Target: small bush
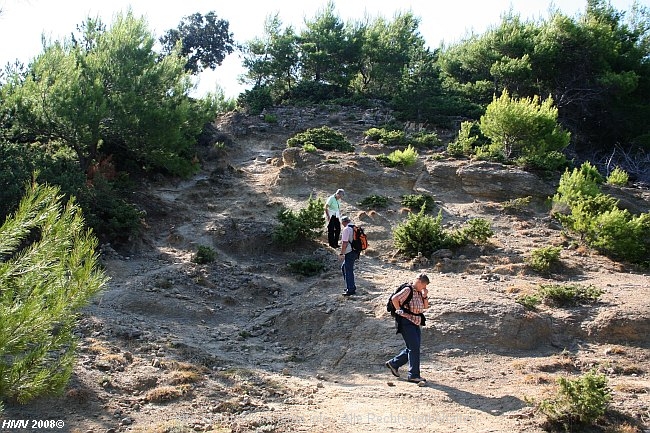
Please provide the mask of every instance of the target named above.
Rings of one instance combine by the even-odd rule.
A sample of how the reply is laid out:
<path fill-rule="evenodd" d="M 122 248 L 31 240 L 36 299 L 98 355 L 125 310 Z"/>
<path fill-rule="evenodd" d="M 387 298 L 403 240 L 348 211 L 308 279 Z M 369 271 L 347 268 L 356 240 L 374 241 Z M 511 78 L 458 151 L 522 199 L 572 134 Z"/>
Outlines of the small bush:
<path fill-rule="evenodd" d="M 563 248 L 559 247 L 547 246 L 549 247 L 544 247 L 533 250 L 530 257 L 527 261 L 528 266 L 535 270 L 535 271 L 545 273 L 550 271 L 553 266 L 560 263 L 560 254 Z"/>
<path fill-rule="evenodd" d="M 387 207 L 389 202 L 389 198 L 385 196 L 375 195 L 371 195 L 366 197 L 358 204 L 361 208 L 368 209 L 372 209 L 383 208 Z"/>
<path fill-rule="evenodd" d="M 325 265 L 317 260 L 311 259 L 305 259 L 297 261 L 291 262 L 288 265 L 291 272 L 301 275 L 309 277 L 318 275 L 322 273 L 325 269 Z"/>
<path fill-rule="evenodd" d="M 264 121 L 268 123 L 272 123 L 274 124 L 278 122 L 277 115 L 273 114 L 265 114 L 264 117 Z"/>
<path fill-rule="evenodd" d="M 532 196 L 528 196 L 526 197 L 522 197 L 509 200 L 501 203 L 502 210 L 507 213 L 518 213 L 523 212 L 524 209 L 529 206 L 530 202 L 531 202 Z"/>
<path fill-rule="evenodd" d="M 566 169 L 569 162 L 568 162 L 564 153 L 557 151 L 551 151 L 551 152 L 540 154 L 536 154 L 518 158 L 515 161 L 517 165 L 529 169 L 533 169 L 549 171 L 556 171 Z"/>
<path fill-rule="evenodd" d="M 593 370 L 575 379 L 571 379 L 563 377 L 558 378 L 559 391 L 555 397 L 542 400 L 538 406 L 540 411 L 547 416 L 550 423 L 560 425 L 567 431 L 570 431 L 572 426 L 579 425 L 590 425 L 603 416 L 612 398 L 611 393 L 607 385 L 607 378 Z"/>
<path fill-rule="evenodd" d="M 433 197 L 429 195 L 419 194 L 410 194 L 402 197 L 401 205 L 410 208 L 408 209 L 420 211 L 424 206 L 426 211 L 432 211 L 435 206 L 435 202 Z"/>
<path fill-rule="evenodd" d="M 321 150 L 332 151 L 353 152 L 354 148 L 351 143 L 347 140 L 343 134 L 327 126 L 323 126 L 319 128 L 311 128 L 304 132 L 295 135 L 287 140 L 287 145 L 290 147 L 300 147 L 306 144 L 310 144 Z"/>
<path fill-rule="evenodd" d="M 470 156 L 473 154 L 473 149 L 479 138 L 478 124 L 474 122 L 463 121 L 461 124 L 457 139 L 453 142 L 448 144 L 447 149 L 448 154 L 455 157 Z"/>
<path fill-rule="evenodd" d="M 302 149 L 307 152 L 312 153 L 316 152 L 317 151 L 317 147 L 310 143 L 307 143 L 302 146 Z"/>
<path fill-rule="evenodd" d="M 322 234 L 323 227 L 325 223 L 325 218 L 323 214 L 324 202 L 322 199 L 314 199 L 310 197 L 307 203 L 307 207 L 300 209 L 297 213 L 290 209 L 284 208 L 278 211 L 277 217 L 280 223 L 275 229 L 272 236 L 274 241 L 283 245 L 289 245 L 294 244 L 300 240 L 311 240 L 315 239 Z"/>
<path fill-rule="evenodd" d="M 459 230 L 460 237 L 463 241 L 468 240 L 477 243 L 485 243 L 488 239 L 494 235 L 494 231 L 491 229 L 491 225 L 487 220 L 480 218 L 468 220 L 466 226 Z"/>
<path fill-rule="evenodd" d="M 206 264 L 214 262 L 216 258 L 216 254 L 215 250 L 208 246 L 203 245 L 199 245 L 197 251 L 194 255 L 192 259 L 193 262 L 199 264 Z"/>
<path fill-rule="evenodd" d="M 251 114 L 256 115 L 260 114 L 265 108 L 273 106 L 273 100 L 270 89 L 266 87 L 259 86 L 252 89 L 247 90 L 239 96 L 238 105 L 243 107 Z"/>
<path fill-rule="evenodd" d="M 436 218 L 429 215 L 425 215 L 425 210 L 423 207 L 418 214 L 414 213 L 409 215 L 406 221 L 398 225 L 393 232 L 393 236 L 395 244 L 399 251 L 410 257 L 414 257 L 421 253 L 427 257 L 437 250 L 450 246 L 451 240 L 448 233 L 445 232 L 441 225 L 442 217 L 441 211 Z"/>
<path fill-rule="evenodd" d="M 617 166 L 609 175 L 606 180 L 607 184 L 623 186 L 627 185 L 629 178 L 628 174 L 624 170 Z"/>
<path fill-rule="evenodd" d="M 587 287 L 579 285 L 541 285 L 538 291 L 542 297 L 544 303 L 562 307 L 563 306 L 573 306 L 583 302 L 592 302 L 597 300 L 604 292 L 604 291 L 592 285 L 587 286 Z"/>
<path fill-rule="evenodd" d="M 520 304 L 529 310 L 535 310 L 536 308 L 542 301 L 539 295 L 534 294 L 530 295 L 521 295 L 517 297 L 516 302 Z"/>
<path fill-rule="evenodd" d="M 435 132 L 417 132 L 411 137 L 410 142 L 413 146 L 420 148 L 433 148 L 441 145 L 441 141 Z"/>
<path fill-rule="evenodd" d="M 382 144 L 392 146 L 402 146 L 407 144 L 405 133 L 402 131 L 393 130 L 389 131 L 385 131 L 380 138 L 379 141 Z"/>
<path fill-rule="evenodd" d="M 387 156 L 383 155 L 378 155 L 377 160 L 381 163 L 386 166 L 393 167 L 401 166 L 406 167 L 413 165 L 417 160 L 418 156 L 418 152 L 410 145 L 404 150 L 396 150 Z"/>

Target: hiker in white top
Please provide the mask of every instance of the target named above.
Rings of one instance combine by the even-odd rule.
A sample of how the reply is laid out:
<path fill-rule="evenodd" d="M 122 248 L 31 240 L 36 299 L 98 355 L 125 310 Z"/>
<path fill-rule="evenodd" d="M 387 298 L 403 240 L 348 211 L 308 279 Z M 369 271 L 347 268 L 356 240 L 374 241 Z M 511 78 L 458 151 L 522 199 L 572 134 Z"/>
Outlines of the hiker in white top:
<path fill-rule="evenodd" d="M 331 248 L 339 248 L 339 239 L 341 231 L 340 217 L 341 219 L 340 201 L 345 194 L 344 189 L 338 189 L 335 194 L 331 195 L 327 200 L 325 204 L 325 215 L 327 223 L 328 235 L 328 242 Z"/>

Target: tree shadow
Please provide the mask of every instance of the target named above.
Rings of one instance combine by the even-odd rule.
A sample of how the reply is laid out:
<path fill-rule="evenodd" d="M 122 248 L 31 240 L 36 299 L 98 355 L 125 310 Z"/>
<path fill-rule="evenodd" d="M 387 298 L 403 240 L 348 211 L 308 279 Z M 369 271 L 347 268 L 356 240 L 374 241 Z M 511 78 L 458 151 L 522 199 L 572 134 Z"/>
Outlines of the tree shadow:
<path fill-rule="evenodd" d="M 484 412 L 496 416 L 502 415 L 504 413 L 521 409 L 528 406 L 524 401 L 514 396 L 509 395 L 498 397 L 490 397 L 465 391 L 460 389 L 437 383 L 433 383 L 429 380 L 427 386 L 444 392 L 455 402 L 466 407 Z"/>

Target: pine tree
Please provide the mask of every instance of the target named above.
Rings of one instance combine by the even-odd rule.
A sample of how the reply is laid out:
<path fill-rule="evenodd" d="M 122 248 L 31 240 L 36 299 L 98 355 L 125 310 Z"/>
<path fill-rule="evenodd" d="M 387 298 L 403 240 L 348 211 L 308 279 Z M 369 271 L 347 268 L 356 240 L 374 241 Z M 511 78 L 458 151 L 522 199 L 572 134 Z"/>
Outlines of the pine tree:
<path fill-rule="evenodd" d="M 39 396 L 61 392 L 67 383 L 73 368 L 75 344 L 73 331 L 79 309 L 101 290 L 108 279 L 97 266 L 97 239 L 85 226 L 81 211 L 72 198 L 64 207 L 59 188 L 33 183 L 27 190 L 16 212 L 8 217 L 0 228 L 0 400 L 24 402 Z"/>

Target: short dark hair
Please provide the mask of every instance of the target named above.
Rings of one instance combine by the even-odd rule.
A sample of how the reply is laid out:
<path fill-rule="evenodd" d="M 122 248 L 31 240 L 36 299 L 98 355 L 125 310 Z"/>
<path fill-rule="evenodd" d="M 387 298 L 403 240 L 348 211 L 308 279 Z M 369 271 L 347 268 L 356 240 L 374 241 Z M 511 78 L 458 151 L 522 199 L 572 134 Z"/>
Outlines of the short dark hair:
<path fill-rule="evenodd" d="M 421 274 L 416 278 L 425 284 L 429 284 L 431 282 L 426 274 Z"/>

